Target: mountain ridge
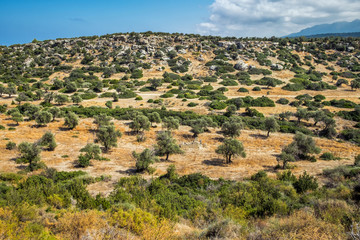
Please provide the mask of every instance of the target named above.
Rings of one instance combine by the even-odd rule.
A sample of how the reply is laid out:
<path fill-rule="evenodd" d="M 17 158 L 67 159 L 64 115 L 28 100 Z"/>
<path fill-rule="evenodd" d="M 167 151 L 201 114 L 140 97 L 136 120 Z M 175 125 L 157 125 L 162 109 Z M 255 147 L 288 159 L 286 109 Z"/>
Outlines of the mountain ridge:
<path fill-rule="evenodd" d="M 336 22 L 328 24 L 323 24 L 317 25 L 311 26 L 313 27 L 306 28 L 298 32 L 289 34 L 283 37 L 291 37 L 310 36 L 322 34 L 332 34 L 345 33 L 349 33 L 360 32 L 360 19 L 356 19 L 351 22 L 342 21 L 340 22 Z"/>

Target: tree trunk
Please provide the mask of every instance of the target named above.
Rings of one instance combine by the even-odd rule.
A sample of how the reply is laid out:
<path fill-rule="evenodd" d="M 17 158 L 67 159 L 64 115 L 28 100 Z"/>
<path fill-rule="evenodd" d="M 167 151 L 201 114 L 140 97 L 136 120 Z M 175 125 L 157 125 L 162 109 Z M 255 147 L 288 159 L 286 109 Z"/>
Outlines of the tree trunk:
<path fill-rule="evenodd" d="M 168 161 L 169 155 L 169 153 L 167 153 L 166 156 L 166 161 Z"/>
<path fill-rule="evenodd" d="M 270 133 L 270 129 L 267 133 L 267 137 L 269 137 Z"/>

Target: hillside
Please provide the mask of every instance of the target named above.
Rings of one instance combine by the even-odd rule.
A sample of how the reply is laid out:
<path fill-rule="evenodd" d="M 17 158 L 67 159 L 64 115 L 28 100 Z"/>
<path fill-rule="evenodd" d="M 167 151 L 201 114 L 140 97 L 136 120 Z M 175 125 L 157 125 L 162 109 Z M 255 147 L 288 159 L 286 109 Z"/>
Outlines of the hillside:
<path fill-rule="evenodd" d="M 307 28 L 304 29 L 296 33 L 292 33 L 284 37 L 294 37 L 307 36 L 311 36 L 331 33 L 332 34 L 336 34 L 351 33 L 360 32 L 360 20 L 358 19 L 355 20 L 351 22 L 336 22 L 329 24 L 323 24 L 317 25 Z M 346 34 L 344 37 L 348 37 Z M 333 35 L 331 36 L 335 36 L 337 35 Z"/>
<path fill-rule="evenodd" d="M 106 238 L 104 232 L 98 231 L 99 236 L 90 239 L 154 239 L 152 234 L 159 233 L 158 239 L 215 239 L 211 227 L 223 224 L 229 232 L 225 239 L 313 239 L 308 234 L 310 227 L 299 220 L 319 223 L 318 239 L 343 239 L 352 222 L 359 221 L 355 203 L 358 199 L 356 182 L 360 175 L 359 167 L 354 165 L 354 160 L 360 153 L 360 38 L 292 39 L 224 38 L 207 36 L 145 32 L 40 41 L 0 48 L 0 202 L 7 206 L 26 204 L 49 207 L 43 213 L 49 224 L 39 223 L 46 230 L 60 238 L 71 239 L 67 233 L 73 224 L 69 223 L 71 219 L 93 219 L 94 229 L 107 229 L 112 237 Z M 298 222 L 302 227 L 299 235 L 282 235 L 274 220 L 286 229 L 288 222 Z M 227 162 L 228 155 L 219 148 L 232 140 L 238 152 Z M 341 218 L 327 219 L 331 206 L 336 206 L 338 211 L 346 211 L 347 222 Z M 316 186 L 298 187 L 304 177 L 308 184 L 316 180 Z M 32 184 L 44 190 L 37 198 Z M 316 215 L 306 211 L 306 206 L 321 212 Z M 241 232 L 243 238 L 233 237 L 232 232 Z M 89 209 L 79 213 L 70 209 Z M 0 211 L 0 227 L 2 216 L 7 214 Z M 170 150 L 160 149 L 165 144 Z M 111 206 L 117 206 L 115 215 Z"/>

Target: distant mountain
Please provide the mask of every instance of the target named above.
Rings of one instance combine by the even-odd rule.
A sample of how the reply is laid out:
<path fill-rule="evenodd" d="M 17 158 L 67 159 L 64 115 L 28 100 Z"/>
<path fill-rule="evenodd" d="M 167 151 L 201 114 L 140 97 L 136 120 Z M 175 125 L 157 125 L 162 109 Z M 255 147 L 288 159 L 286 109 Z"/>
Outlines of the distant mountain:
<path fill-rule="evenodd" d="M 328 33 L 322 34 L 310 35 L 304 37 L 308 38 L 316 38 L 333 37 L 360 37 L 360 32 L 353 32 L 349 33 Z"/>
<path fill-rule="evenodd" d="M 308 36 L 312 36 L 322 34 L 328 34 L 345 33 L 349 33 L 360 32 L 360 19 L 357 19 L 351 22 L 344 22 L 346 21 L 341 22 L 337 22 L 330 24 L 325 24 L 315 25 L 315 26 L 304 29 L 299 32 L 290 34 L 283 37 L 291 37 Z M 327 36 L 331 36 L 333 35 L 329 35 Z"/>

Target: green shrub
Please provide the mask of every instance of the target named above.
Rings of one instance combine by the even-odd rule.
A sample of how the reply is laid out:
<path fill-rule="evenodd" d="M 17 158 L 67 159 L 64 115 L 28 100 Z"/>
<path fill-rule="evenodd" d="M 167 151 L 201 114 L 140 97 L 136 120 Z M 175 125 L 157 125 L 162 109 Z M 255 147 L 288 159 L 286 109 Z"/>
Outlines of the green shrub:
<path fill-rule="evenodd" d="M 248 92 L 250 91 L 245 88 L 242 87 L 238 89 L 238 92 Z"/>
<path fill-rule="evenodd" d="M 9 141 L 6 145 L 6 149 L 11 150 L 15 149 L 16 147 L 16 143 Z"/>
<path fill-rule="evenodd" d="M 284 105 L 287 105 L 289 102 L 289 100 L 284 98 L 281 98 L 277 100 L 276 103 Z"/>
<path fill-rule="evenodd" d="M 186 106 L 190 107 L 194 107 L 198 105 L 198 103 L 191 102 Z"/>
<path fill-rule="evenodd" d="M 261 91 L 261 88 L 257 86 L 253 88 L 252 91 Z"/>
<path fill-rule="evenodd" d="M 170 93 L 167 93 L 163 94 L 159 97 L 164 98 L 170 98 L 174 96 L 174 94 Z"/>
<path fill-rule="evenodd" d="M 330 152 L 327 152 L 323 153 L 320 157 L 320 159 L 325 160 L 336 160 L 335 156 Z"/>
<path fill-rule="evenodd" d="M 354 165 L 360 167 L 360 154 L 359 154 L 355 157 L 354 164 Z"/>
<path fill-rule="evenodd" d="M 295 188 L 298 193 L 303 193 L 309 190 L 316 190 L 318 186 L 318 184 L 316 178 L 307 174 L 306 171 L 301 175 L 299 176 L 298 180 L 293 183 L 294 188 Z"/>
<path fill-rule="evenodd" d="M 142 100 L 144 99 L 140 96 L 138 96 L 134 99 L 138 101 L 140 100 Z"/>
<path fill-rule="evenodd" d="M 78 158 L 78 166 L 84 168 L 90 166 L 90 161 L 91 159 L 89 155 L 85 154 L 80 154 Z"/>
<path fill-rule="evenodd" d="M 216 100 L 214 101 L 212 101 L 209 106 L 210 108 L 220 110 L 224 109 L 228 106 L 227 105 L 225 102 Z"/>

